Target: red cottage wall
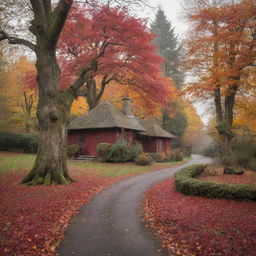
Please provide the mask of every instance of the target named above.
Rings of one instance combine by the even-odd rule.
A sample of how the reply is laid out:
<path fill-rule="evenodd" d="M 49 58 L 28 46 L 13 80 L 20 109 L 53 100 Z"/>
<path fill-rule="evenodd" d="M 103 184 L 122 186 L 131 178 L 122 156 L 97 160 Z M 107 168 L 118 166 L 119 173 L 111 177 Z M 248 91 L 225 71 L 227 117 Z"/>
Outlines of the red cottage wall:
<path fill-rule="evenodd" d="M 76 144 L 80 145 L 81 149 L 81 154 L 84 155 L 88 155 L 95 156 L 97 155 L 96 148 L 99 143 L 110 143 L 112 144 L 117 142 L 118 141 L 124 140 L 130 143 L 134 142 L 134 138 L 135 136 L 134 131 L 125 129 L 115 128 L 110 128 L 108 129 L 77 130 L 73 130 L 69 131 L 68 136 L 68 145 L 75 144 Z M 82 135 L 86 136 L 84 137 L 84 143 L 81 143 L 80 139 L 78 138 Z"/>
<path fill-rule="evenodd" d="M 103 129 L 83 130 L 73 130 L 69 131 L 68 136 L 68 145 L 75 144 L 79 144 L 81 148 L 81 154 L 83 155 L 87 155 L 96 156 L 96 148 L 99 143 L 104 143 L 102 142 L 111 143 L 115 143 L 117 139 L 117 130 L 118 129 L 115 128 L 111 129 Z M 84 143 L 79 142 L 79 136 L 84 134 L 85 138 Z"/>
<path fill-rule="evenodd" d="M 170 151 L 171 140 L 167 138 L 163 138 L 151 137 L 146 139 L 145 139 L 142 141 L 144 152 L 153 153 L 168 153 L 168 151 Z M 162 143 L 162 149 L 161 149 L 159 144 L 161 139 Z"/>

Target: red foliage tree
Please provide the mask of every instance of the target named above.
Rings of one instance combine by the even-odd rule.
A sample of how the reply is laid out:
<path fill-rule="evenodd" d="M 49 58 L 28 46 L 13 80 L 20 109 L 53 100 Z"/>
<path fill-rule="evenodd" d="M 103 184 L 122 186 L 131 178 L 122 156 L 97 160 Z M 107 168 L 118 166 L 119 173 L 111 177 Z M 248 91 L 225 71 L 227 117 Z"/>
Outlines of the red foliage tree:
<path fill-rule="evenodd" d="M 104 57 L 97 59 L 97 63 L 93 73 L 87 77 L 82 94 L 85 95 L 90 109 L 94 108 L 100 100 L 107 85 L 114 81 L 120 85 L 125 84 L 131 86 L 133 90 L 141 94 L 145 95 L 145 100 L 149 102 L 153 101 L 163 103 L 167 101 L 167 81 L 161 76 L 160 65 L 163 59 L 157 55 L 155 47 L 151 43 L 153 39 L 153 35 L 147 31 L 146 25 L 144 21 L 130 16 L 125 10 L 117 7 L 112 9 L 106 5 L 100 8 L 83 10 L 75 8 L 71 11 L 63 31 L 58 46 L 60 57 L 59 58 L 62 69 L 62 83 L 64 87 L 71 82 L 83 66 L 88 65 L 93 57 L 105 48 Z"/>

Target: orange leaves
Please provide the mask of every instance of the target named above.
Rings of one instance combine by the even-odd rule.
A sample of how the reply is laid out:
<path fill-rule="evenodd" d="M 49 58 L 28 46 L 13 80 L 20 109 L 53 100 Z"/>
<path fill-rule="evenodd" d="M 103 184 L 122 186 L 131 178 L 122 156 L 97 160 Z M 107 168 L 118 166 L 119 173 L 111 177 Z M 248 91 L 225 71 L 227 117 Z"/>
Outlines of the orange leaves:
<path fill-rule="evenodd" d="M 256 6 L 254 0 L 248 0 L 235 4 L 229 3 L 216 5 L 208 3 L 203 6 L 197 5 L 193 12 L 188 15 L 195 25 L 196 29 L 193 26 L 190 38 L 184 42 L 187 53 L 184 58 L 185 68 L 189 71 L 191 71 L 193 76 L 197 77 L 197 81 L 191 86 L 194 91 L 201 89 L 208 93 L 213 87 L 227 87 L 231 86 L 235 83 L 239 83 L 238 81 L 244 71 L 244 68 L 251 65 L 254 61 L 256 56 L 255 47 L 255 40 L 253 36 L 255 26 Z"/>

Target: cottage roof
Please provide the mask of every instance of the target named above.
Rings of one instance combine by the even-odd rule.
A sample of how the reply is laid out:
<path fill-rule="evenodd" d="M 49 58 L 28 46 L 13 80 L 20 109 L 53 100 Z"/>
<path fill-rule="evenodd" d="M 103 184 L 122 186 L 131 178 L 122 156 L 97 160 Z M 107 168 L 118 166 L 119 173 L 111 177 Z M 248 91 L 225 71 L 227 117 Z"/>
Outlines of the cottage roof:
<path fill-rule="evenodd" d="M 111 128 L 116 127 L 135 130 L 140 131 L 145 131 L 145 129 L 141 126 L 139 122 L 135 116 L 127 116 L 109 102 L 104 102 L 99 104 L 92 110 L 78 118 L 72 121 L 69 126 L 69 130 L 80 129 L 106 128 Z"/>
<path fill-rule="evenodd" d="M 177 137 L 168 132 L 162 128 L 161 127 L 158 123 L 156 119 L 150 119 L 146 120 L 140 120 L 140 124 L 145 128 L 145 133 L 140 133 L 143 135 L 154 137 L 172 138 L 176 138 Z"/>

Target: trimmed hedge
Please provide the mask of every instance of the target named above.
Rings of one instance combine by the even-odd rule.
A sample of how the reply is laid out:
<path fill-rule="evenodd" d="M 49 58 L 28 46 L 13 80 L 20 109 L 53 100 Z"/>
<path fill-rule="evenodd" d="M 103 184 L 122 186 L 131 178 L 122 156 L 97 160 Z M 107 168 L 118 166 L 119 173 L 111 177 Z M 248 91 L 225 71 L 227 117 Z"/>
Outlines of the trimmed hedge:
<path fill-rule="evenodd" d="M 4 151 L 19 152 L 32 153 L 36 153 L 37 151 L 38 141 L 38 137 L 37 135 L 25 134 L 18 134 L 14 133 L 0 132 L 0 150 Z"/>
<path fill-rule="evenodd" d="M 247 199 L 252 200 L 256 200 L 256 186 L 253 186 L 241 184 L 228 184 L 224 183 L 212 182 L 200 180 L 195 177 L 199 176 L 203 172 L 207 165 L 194 165 L 184 168 L 179 171 L 174 175 L 176 190 L 186 195 L 201 196 L 209 198 L 220 198 L 236 200 Z"/>

